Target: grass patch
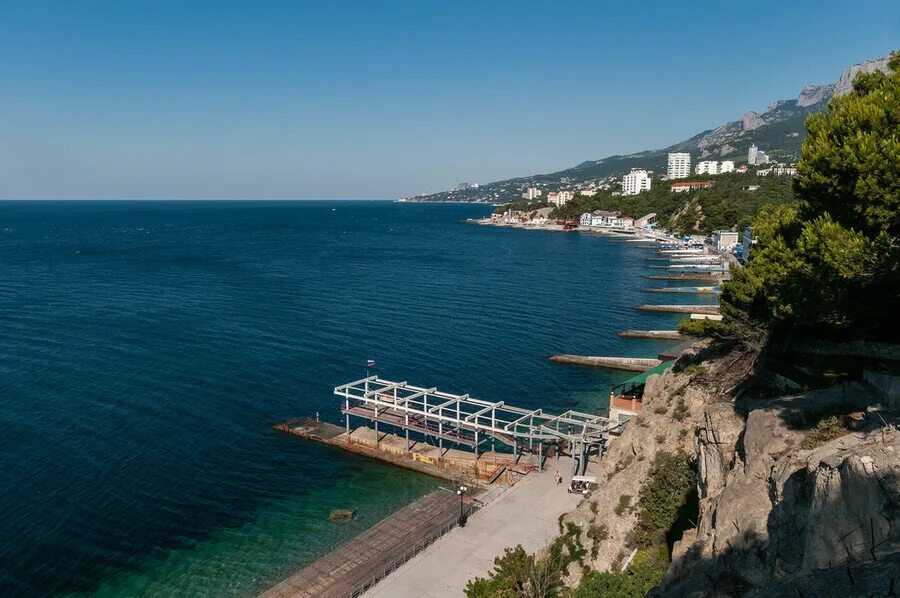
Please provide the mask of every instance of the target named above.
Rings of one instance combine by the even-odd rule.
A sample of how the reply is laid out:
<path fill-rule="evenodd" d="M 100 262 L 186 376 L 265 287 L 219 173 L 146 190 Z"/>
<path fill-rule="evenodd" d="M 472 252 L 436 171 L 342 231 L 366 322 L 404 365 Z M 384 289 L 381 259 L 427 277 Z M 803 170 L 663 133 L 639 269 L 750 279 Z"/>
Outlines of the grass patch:
<path fill-rule="evenodd" d="M 852 414 L 845 413 L 843 414 L 835 414 L 824 417 L 811 429 L 800 445 L 800 449 L 813 449 L 835 439 L 850 433 L 859 427 L 859 419 Z"/>

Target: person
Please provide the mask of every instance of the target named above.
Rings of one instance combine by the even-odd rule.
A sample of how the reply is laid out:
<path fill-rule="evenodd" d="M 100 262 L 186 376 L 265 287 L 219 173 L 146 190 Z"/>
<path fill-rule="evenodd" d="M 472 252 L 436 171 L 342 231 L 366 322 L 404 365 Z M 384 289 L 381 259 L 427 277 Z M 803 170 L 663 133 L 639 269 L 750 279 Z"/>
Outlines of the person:
<path fill-rule="evenodd" d="M 562 477 L 558 470 L 555 473 L 555 477 L 557 485 L 562 483 Z"/>

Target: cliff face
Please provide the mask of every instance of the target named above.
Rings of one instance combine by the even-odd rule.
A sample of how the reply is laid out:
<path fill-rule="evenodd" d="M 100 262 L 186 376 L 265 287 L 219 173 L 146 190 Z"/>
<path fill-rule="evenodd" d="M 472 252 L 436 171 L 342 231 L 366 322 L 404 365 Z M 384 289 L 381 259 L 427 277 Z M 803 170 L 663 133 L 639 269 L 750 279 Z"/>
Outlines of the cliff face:
<path fill-rule="evenodd" d="M 851 595 L 862 587 L 853 570 L 863 576 L 900 562 L 900 436 L 887 413 L 882 414 L 874 390 L 863 384 L 849 384 L 820 391 L 785 395 L 778 398 L 734 401 L 735 389 L 747 373 L 735 371 L 735 359 L 721 358 L 681 372 L 650 377 L 644 397 L 644 411 L 611 446 L 602 464 L 601 488 L 566 518 L 584 528 L 605 524 L 609 537 L 598 545 L 590 567 L 601 570 L 616 569 L 629 550 L 627 538 L 636 521 L 632 510 L 620 509 L 625 495 L 633 506 L 656 452 L 684 450 L 696 458 L 700 512 L 696 527 L 686 532 L 673 548 L 673 562 L 656 594 L 664 596 L 768 595 L 808 588 L 814 579 L 829 579 L 824 595 Z M 569 582 L 575 584 L 580 573 L 571 571 Z"/>
<path fill-rule="evenodd" d="M 660 590 L 663 596 L 707 595 L 711 579 L 746 590 L 776 583 L 789 589 L 792 577 L 799 580 L 813 571 L 870 564 L 900 544 L 900 434 L 886 425 L 874 406 L 877 397 L 864 385 L 852 384 L 822 391 L 783 397 L 751 405 L 743 418 L 729 403 L 707 406 L 702 424 L 698 429 L 696 451 L 700 484 L 700 521 L 697 529 L 687 533 L 673 549 L 673 563 Z M 826 413 L 841 412 L 853 431 L 815 447 L 813 425 Z M 843 575 L 832 581 L 848 593 L 853 591 L 851 576 Z"/>

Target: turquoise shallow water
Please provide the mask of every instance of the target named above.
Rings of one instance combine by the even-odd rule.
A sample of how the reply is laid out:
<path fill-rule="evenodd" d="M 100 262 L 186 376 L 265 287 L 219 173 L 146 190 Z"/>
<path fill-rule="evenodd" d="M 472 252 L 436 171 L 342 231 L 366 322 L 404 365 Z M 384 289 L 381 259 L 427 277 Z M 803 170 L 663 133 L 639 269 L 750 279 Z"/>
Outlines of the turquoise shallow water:
<path fill-rule="evenodd" d="M 333 386 L 365 375 L 365 358 L 376 358 L 381 376 L 530 407 L 599 409 L 605 406 L 607 387 L 628 374 L 550 364 L 545 357 L 557 352 L 649 356 L 667 344 L 616 338 L 619 329 L 672 327 L 677 317 L 636 313 L 632 307 L 646 302 L 692 303 L 696 296 L 651 295 L 640 248 L 590 235 L 534 232 L 471 226 L 459 221 L 487 213 L 485 206 L 396 204 L 383 202 L 7 202 L 0 204 L 0 420 L 0 477 L 0 595 L 57 595 L 243 596 L 263 589 L 410 500 L 439 485 L 439 481 L 274 433 L 271 423 L 319 411 L 324 419 L 340 420 Z M 359 518 L 345 527 L 327 523 L 327 513 L 334 507 L 358 508 Z"/>

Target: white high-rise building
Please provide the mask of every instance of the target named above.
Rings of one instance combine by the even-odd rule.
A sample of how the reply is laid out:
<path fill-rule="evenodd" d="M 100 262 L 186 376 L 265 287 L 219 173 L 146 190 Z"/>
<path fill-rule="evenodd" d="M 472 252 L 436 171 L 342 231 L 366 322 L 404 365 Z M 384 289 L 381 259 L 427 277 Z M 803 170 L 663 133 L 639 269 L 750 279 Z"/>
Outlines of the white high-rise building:
<path fill-rule="evenodd" d="M 760 165 L 765 164 L 770 162 L 770 160 L 766 153 L 758 148 L 755 144 L 752 144 L 749 149 L 748 154 L 748 164 L 753 165 Z"/>
<path fill-rule="evenodd" d="M 622 195 L 637 195 L 642 192 L 651 188 L 651 180 L 646 170 L 636 168 L 632 168 L 629 174 L 625 175 L 622 182 Z"/>
<path fill-rule="evenodd" d="M 735 168 L 735 165 L 733 161 L 723 161 L 719 163 L 719 168 L 718 170 L 719 174 L 734 172 Z"/>
<path fill-rule="evenodd" d="M 690 174 L 690 164 L 691 158 L 689 153 L 683 152 L 677 153 L 669 153 L 668 156 L 667 179 L 676 179 L 687 178 Z"/>
<path fill-rule="evenodd" d="M 530 201 L 535 199 L 541 196 L 542 192 L 539 188 L 529 187 L 522 193 L 522 198 Z"/>
<path fill-rule="evenodd" d="M 719 163 L 716 161 L 700 161 L 697 165 L 695 170 L 696 174 L 708 174 L 712 175 L 719 174 Z"/>

